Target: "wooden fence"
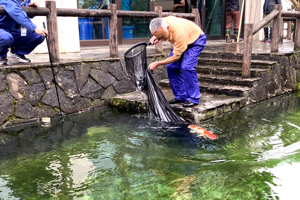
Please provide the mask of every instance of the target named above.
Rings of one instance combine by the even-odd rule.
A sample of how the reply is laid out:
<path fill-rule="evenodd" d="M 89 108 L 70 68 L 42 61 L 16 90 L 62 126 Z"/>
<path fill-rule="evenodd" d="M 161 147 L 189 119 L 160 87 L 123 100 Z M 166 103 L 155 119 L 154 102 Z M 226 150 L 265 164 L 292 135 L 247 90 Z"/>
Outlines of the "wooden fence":
<path fill-rule="evenodd" d="M 107 10 L 83 9 L 78 9 L 56 8 L 56 1 L 46 1 L 46 7 L 40 7 L 36 8 L 32 7 L 21 7 L 28 15 L 33 16 L 46 16 L 46 21 L 49 34 L 48 37 L 50 52 L 49 52 L 53 62 L 59 62 L 60 60 L 59 53 L 58 36 L 57 21 L 57 17 L 109 17 L 109 39 L 110 57 L 118 57 L 117 22 L 117 18 L 152 18 L 170 16 L 170 15 L 185 18 L 193 21 L 197 24 L 199 24 L 199 16 L 198 9 L 193 9 L 191 13 L 184 13 L 162 12 L 162 7 L 155 7 L 155 12 L 147 11 L 127 11 L 117 10 L 115 4 L 110 4 Z M 0 7 L 0 15 L 7 14 L 1 5 Z M 157 45 L 156 44 L 156 48 L 163 48 L 161 43 Z"/>
<path fill-rule="evenodd" d="M 275 5 L 274 10 L 268 15 L 263 19 L 255 25 L 251 24 L 245 24 L 244 33 L 244 50 L 243 65 L 242 78 L 246 78 L 250 77 L 251 64 L 252 44 L 252 39 L 254 34 L 255 34 L 266 25 L 272 21 L 272 33 L 271 52 L 269 53 L 274 53 L 278 52 L 280 43 L 283 43 L 283 37 L 284 23 L 287 22 L 289 23 L 288 28 L 288 32 L 287 36 L 288 36 L 290 40 L 291 32 L 291 22 L 294 22 L 294 32 L 293 36 L 294 44 L 294 51 L 299 51 L 300 49 L 300 8 L 297 8 L 297 11 L 283 11 L 281 4 Z"/>

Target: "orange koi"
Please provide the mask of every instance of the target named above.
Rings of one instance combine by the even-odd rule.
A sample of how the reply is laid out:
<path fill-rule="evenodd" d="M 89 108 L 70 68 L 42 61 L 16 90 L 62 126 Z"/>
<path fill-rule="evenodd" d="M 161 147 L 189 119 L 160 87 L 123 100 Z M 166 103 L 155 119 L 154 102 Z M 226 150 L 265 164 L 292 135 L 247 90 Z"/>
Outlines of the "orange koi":
<path fill-rule="evenodd" d="M 200 127 L 193 124 L 191 125 L 189 125 L 188 128 L 191 129 L 190 132 L 193 133 L 197 134 L 197 137 L 203 137 L 208 138 L 214 140 L 218 138 L 218 137 L 209 131 L 205 129 Z"/>

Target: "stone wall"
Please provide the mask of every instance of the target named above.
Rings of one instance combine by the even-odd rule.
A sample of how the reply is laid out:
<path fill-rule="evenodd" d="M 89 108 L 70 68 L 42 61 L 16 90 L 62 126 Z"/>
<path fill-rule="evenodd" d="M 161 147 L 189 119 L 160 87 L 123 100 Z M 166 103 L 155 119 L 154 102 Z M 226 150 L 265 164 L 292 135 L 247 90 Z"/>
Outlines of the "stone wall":
<path fill-rule="evenodd" d="M 66 114 L 74 113 L 88 109 L 109 105 L 110 99 L 118 94 L 128 93 L 136 90 L 136 88 L 126 75 L 124 62 L 117 58 L 108 58 L 99 60 L 76 62 L 61 63 L 53 65 L 58 86 L 58 93 L 62 111 Z M 0 125 L 2 128 L 30 121 L 38 121 L 43 117 L 53 117 L 58 116 L 59 112 L 58 100 L 50 64 L 30 64 L 32 65 L 7 66 L 4 68 L 0 68 Z M 165 78 L 164 73 L 158 73 L 157 78 Z M 151 55 L 148 62 L 152 62 L 156 57 Z"/>

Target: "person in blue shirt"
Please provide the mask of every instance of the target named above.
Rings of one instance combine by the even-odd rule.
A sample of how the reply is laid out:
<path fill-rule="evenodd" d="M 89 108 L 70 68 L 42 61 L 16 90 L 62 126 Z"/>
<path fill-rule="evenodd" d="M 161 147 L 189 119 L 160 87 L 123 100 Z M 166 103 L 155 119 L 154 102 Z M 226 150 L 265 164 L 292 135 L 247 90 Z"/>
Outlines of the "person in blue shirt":
<path fill-rule="evenodd" d="M 8 63 L 7 56 L 19 62 L 25 63 L 32 62 L 24 56 L 27 55 L 31 52 L 40 44 L 44 41 L 44 37 L 48 35 L 47 29 L 42 28 L 38 28 L 29 18 L 26 13 L 22 10 L 21 6 L 25 6 L 38 7 L 39 5 L 33 1 L 31 4 L 31 0 L 0 0 L 0 4 L 9 15 L 0 15 L 0 65 L 5 65 Z M 7 50 L 10 48 L 10 51 Z"/>
<path fill-rule="evenodd" d="M 125 10 L 131 10 L 133 5 L 135 1 L 136 0 L 122 0 L 121 2 L 121 6 L 122 8 L 120 9 Z"/>

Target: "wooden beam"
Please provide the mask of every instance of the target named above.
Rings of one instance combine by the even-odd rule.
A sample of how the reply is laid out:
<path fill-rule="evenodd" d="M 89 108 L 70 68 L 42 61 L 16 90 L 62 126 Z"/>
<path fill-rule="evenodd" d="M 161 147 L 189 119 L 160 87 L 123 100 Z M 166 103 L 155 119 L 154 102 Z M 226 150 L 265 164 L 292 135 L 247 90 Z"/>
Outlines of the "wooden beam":
<path fill-rule="evenodd" d="M 278 10 L 274 10 L 259 22 L 255 24 L 253 30 L 253 34 L 255 34 L 267 24 L 269 23 L 275 18 L 279 15 L 279 11 Z"/>
<path fill-rule="evenodd" d="M 61 8 L 57 8 L 57 16 L 64 17 L 108 17 L 112 16 L 112 14 L 111 10 L 107 10 L 93 9 L 75 9 Z"/>
<path fill-rule="evenodd" d="M 274 10 L 278 10 L 279 11 L 279 15 L 273 20 L 272 33 L 271 52 L 271 53 L 278 52 L 280 40 L 280 30 L 282 18 L 281 16 L 282 6 L 281 4 L 277 4 L 274 6 Z"/>
<path fill-rule="evenodd" d="M 281 13 L 282 17 L 290 17 L 299 18 L 300 16 L 300 12 L 298 11 L 282 11 Z"/>
<path fill-rule="evenodd" d="M 110 56 L 113 57 L 118 57 L 118 48 L 117 31 L 117 12 L 116 5 L 114 4 L 110 4 L 109 3 L 108 8 L 112 13 L 112 14 L 109 19 L 109 38 Z"/>
<path fill-rule="evenodd" d="M 56 1 L 46 1 L 46 7 L 49 9 L 50 13 L 51 14 L 47 15 L 47 19 L 48 37 L 48 43 L 50 52 L 49 53 L 53 62 L 59 62 L 60 60 L 59 50 L 58 35 L 57 20 L 56 5 Z"/>
<path fill-rule="evenodd" d="M 250 72 L 251 68 L 252 50 L 253 32 L 253 24 L 245 24 L 244 27 L 244 44 L 243 55 L 244 55 L 243 59 L 242 74 L 242 78 L 249 78 L 251 74 Z"/>

